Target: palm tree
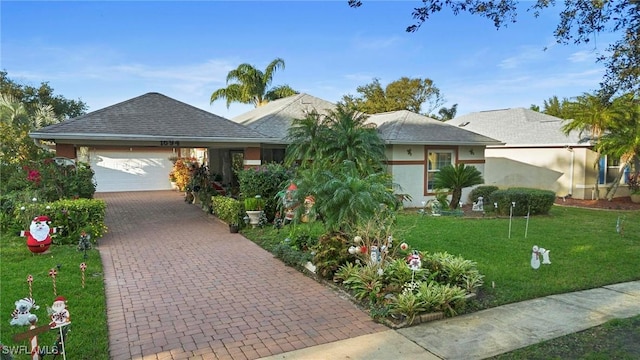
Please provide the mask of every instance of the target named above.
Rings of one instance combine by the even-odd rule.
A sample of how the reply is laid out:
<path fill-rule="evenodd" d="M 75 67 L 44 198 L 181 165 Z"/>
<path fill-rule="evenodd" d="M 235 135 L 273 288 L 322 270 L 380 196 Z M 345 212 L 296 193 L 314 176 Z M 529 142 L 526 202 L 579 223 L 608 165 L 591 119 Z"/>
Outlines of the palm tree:
<path fill-rule="evenodd" d="M 326 117 L 326 123 L 329 129 L 323 142 L 322 148 L 323 160 L 322 164 L 326 166 L 341 166 L 344 160 L 352 161 L 360 174 L 365 175 L 376 173 L 382 171 L 385 158 L 385 146 L 374 126 L 367 124 L 367 115 L 343 104 L 338 104 L 336 108 L 330 111 Z"/>
<path fill-rule="evenodd" d="M 616 113 L 612 108 L 611 103 L 606 99 L 598 95 L 585 93 L 581 96 L 578 96 L 575 101 L 566 103 L 566 116 L 571 119 L 563 126 L 562 130 L 568 135 L 571 131 L 578 131 L 581 137 L 586 131 L 589 135 L 588 141 L 595 145 L 607 129 Z M 594 148 L 597 154 L 594 166 L 596 170 L 595 193 L 596 197 L 599 198 L 600 152 L 596 145 Z"/>
<path fill-rule="evenodd" d="M 631 166 L 631 171 L 630 175 L 637 180 L 640 173 L 640 100 L 632 94 L 628 94 L 614 100 L 612 106 L 616 113 L 615 120 L 608 128 L 606 133 L 601 137 L 597 145 L 598 150 L 610 156 L 616 157 L 620 159 L 619 171 L 611 186 L 608 190 L 606 196 L 608 200 L 612 199 L 619 185 L 621 179 L 624 174 L 624 170 L 627 166 Z"/>
<path fill-rule="evenodd" d="M 449 189 L 452 193 L 451 206 L 454 210 L 457 208 L 461 198 L 463 188 L 481 184 L 484 182 L 481 174 L 479 170 L 472 166 L 464 166 L 466 165 L 461 163 L 454 166 L 452 165 L 448 165 L 440 169 L 440 171 L 435 174 L 434 181 L 435 188 L 440 189 Z"/>
<path fill-rule="evenodd" d="M 326 133 L 328 129 L 321 114 L 314 110 L 310 112 L 303 118 L 294 120 L 288 130 L 288 134 L 286 140 L 290 143 L 286 150 L 285 164 L 289 167 L 300 160 L 300 168 L 304 169 L 319 162 L 313 160 L 322 157 L 322 153 L 323 139 L 327 137 Z"/>
<path fill-rule="evenodd" d="M 228 73 L 226 81 L 229 86 L 217 90 L 213 92 L 210 99 L 210 103 L 222 98 L 226 98 L 227 109 L 233 101 L 245 104 L 254 104 L 255 108 L 267 104 L 267 102 L 297 94 L 297 92 L 287 85 L 283 85 L 269 88 L 275 71 L 279 69 L 284 69 L 285 65 L 284 60 L 280 58 L 275 58 L 266 68 L 264 72 L 247 63 L 240 64 L 237 68 Z M 228 84 L 233 81 L 236 83 Z"/>

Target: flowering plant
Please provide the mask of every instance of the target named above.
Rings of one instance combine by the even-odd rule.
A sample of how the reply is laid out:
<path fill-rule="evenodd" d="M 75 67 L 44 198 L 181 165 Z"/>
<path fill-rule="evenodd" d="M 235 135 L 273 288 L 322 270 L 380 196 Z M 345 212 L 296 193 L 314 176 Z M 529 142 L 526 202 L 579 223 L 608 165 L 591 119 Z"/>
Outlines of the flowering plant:
<path fill-rule="evenodd" d="M 629 173 L 627 176 L 627 184 L 631 194 L 640 194 L 640 173 L 637 172 L 634 174 Z"/>

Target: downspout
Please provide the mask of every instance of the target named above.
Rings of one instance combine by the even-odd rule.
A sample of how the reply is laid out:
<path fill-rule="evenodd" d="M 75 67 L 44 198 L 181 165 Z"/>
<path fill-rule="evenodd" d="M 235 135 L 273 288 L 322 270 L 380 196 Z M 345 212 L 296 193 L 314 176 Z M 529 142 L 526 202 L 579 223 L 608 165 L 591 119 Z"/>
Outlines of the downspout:
<path fill-rule="evenodd" d="M 567 150 L 571 153 L 570 168 L 570 178 L 569 191 L 569 195 L 572 195 L 573 191 L 574 173 L 574 168 L 575 154 L 574 149 L 570 146 L 566 146 Z"/>

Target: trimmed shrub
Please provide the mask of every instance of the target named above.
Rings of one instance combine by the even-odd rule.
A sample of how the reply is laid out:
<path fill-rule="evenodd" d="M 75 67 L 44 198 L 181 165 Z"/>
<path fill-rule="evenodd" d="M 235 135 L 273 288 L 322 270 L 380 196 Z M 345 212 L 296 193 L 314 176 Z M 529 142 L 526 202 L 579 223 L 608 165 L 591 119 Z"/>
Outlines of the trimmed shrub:
<path fill-rule="evenodd" d="M 256 168 L 241 170 L 237 172 L 240 192 L 244 198 L 252 198 L 259 194 L 265 202 L 264 209 L 266 215 L 269 220 L 273 219 L 275 215 L 278 200 L 276 196 L 280 191 L 284 190 L 285 185 L 292 177 L 291 172 L 281 164 L 273 163 L 269 163 Z"/>
<path fill-rule="evenodd" d="M 241 217 L 241 211 L 242 205 L 239 200 L 230 197 L 224 196 L 218 195 L 220 196 L 214 196 L 211 198 L 212 210 L 213 214 L 226 223 L 230 225 L 242 225 Z"/>
<path fill-rule="evenodd" d="M 555 201 L 556 196 L 554 192 L 548 190 L 544 190 L 527 188 L 511 188 L 503 190 L 498 190 L 492 193 L 491 197 L 493 202 L 498 202 L 498 207 L 497 212 L 501 215 L 509 215 L 512 202 L 516 202 L 513 211 L 513 215 L 518 216 L 523 216 L 530 212 L 531 215 L 543 215 L 548 214 Z"/>
<path fill-rule="evenodd" d="M 487 185 L 483 185 L 475 188 L 471 191 L 468 198 L 468 202 L 471 203 L 476 202 L 479 197 L 483 197 L 483 203 L 486 209 L 489 205 L 489 207 L 493 208 L 493 203 L 494 201 L 491 196 L 495 191 L 499 190 L 498 186 Z"/>

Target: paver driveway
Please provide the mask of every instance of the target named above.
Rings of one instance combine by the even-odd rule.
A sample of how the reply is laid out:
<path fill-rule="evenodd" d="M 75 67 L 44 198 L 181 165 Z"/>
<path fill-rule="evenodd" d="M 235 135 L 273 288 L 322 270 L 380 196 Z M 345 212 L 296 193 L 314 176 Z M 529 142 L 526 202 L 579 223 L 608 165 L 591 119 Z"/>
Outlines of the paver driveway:
<path fill-rule="evenodd" d="M 118 359 L 253 359 L 358 336 L 388 330 L 331 289 L 285 265 L 266 251 L 240 235 L 229 233 L 228 227 L 196 206 L 185 204 L 180 193 L 171 191 L 99 193 L 95 196 L 107 202 L 106 224 L 110 230 L 99 242 L 104 269 L 109 335 L 110 358 Z"/>

